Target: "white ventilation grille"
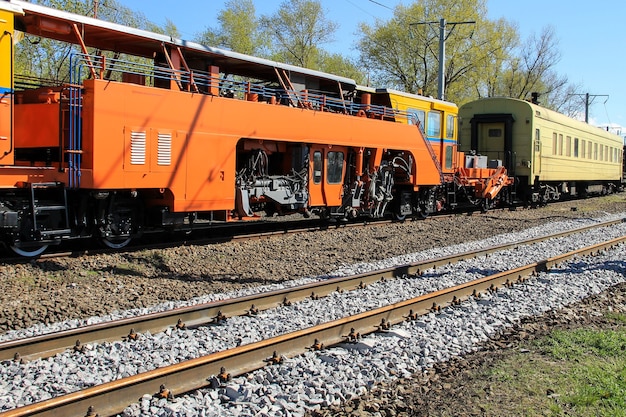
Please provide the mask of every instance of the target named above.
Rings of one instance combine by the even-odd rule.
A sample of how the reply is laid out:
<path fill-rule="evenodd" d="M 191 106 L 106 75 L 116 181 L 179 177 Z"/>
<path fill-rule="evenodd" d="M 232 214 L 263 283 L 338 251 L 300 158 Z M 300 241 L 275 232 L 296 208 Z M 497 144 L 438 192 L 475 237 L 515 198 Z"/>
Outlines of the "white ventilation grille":
<path fill-rule="evenodd" d="M 160 166 L 167 166 L 171 165 L 172 136 L 171 133 L 159 133 L 158 135 L 157 164 Z"/>
<path fill-rule="evenodd" d="M 131 131 L 130 156 L 130 161 L 131 165 L 145 165 L 146 157 L 146 132 L 141 132 Z"/>

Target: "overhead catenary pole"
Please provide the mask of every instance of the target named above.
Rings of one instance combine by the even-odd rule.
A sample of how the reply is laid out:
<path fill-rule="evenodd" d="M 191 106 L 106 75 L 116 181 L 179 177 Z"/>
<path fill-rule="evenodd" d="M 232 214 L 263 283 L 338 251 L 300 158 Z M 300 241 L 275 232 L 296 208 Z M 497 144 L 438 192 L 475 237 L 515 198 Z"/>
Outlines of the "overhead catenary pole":
<path fill-rule="evenodd" d="M 428 24 L 428 25 L 439 24 L 439 59 L 438 82 L 438 99 L 445 100 L 445 78 L 444 74 L 445 72 L 445 43 L 447 39 L 452 33 L 456 25 L 465 24 L 475 24 L 475 21 L 447 22 L 445 18 L 441 18 L 438 22 L 434 21 L 428 22 L 419 22 L 411 24 L 408 26 Z M 446 33 L 446 28 L 447 24 L 453 25 L 448 33 Z"/>
<path fill-rule="evenodd" d="M 588 123 L 589 117 L 589 109 L 591 102 L 590 103 L 590 98 L 592 99 L 598 97 L 607 97 L 607 101 L 609 96 L 610 95 L 594 95 L 587 93 L 583 94 L 569 94 L 575 96 L 584 97 L 585 105 L 585 123 Z"/>

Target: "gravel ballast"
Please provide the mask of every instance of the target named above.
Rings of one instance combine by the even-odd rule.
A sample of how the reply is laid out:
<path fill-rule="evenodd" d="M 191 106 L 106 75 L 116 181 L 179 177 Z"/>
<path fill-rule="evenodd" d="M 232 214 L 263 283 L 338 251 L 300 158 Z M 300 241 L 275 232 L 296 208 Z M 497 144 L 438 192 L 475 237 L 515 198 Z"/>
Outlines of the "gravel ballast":
<path fill-rule="evenodd" d="M 156 282 L 167 279 L 171 288 L 184 288 L 194 283 L 199 287 L 215 285 L 226 290 L 236 290 L 235 292 L 214 294 L 208 297 L 193 299 L 187 302 L 196 303 L 205 300 L 217 299 L 236 294 L 244 294 L 260 283 L 268 284 L 272 282 L 281 283 L 288 279 L 282 276 L 289 267 L 287 263 L 295 256 L 292 246 L 311 245 L 308 251 L 297 251 L 297 256 L 307 260 L 319 259 L 319 263 L 305 262 L 298 266 L 290 266 L 301 271 L 323 270 L 322 276 L 334 276 L 351 273 L 368 269 L 389 266 L 388 262 L 397 263 L 404 263 L 412 260 L 429 258 L 441 254 L 442 250 L 438 248 L 419 253 L 402 251 L 397 247 L 393 255 L 412 253 L 394 258 L 382 247 L 397 245 L 404 247 L 418 247 L 424 244 L 424 236 L 417 236 L 412 228 L 419 226 L 432 229 L 426 233 L 436 234 L 435 230 L 445 229 L 450 224 L 437 221 L 428 221 L 375 227 L 357 230 L 362 231 L 357 243 L 352 237 L 356 230 L 337 230 L 326 233 L 305 234 L 301 239 L 297 236 L 292 236 L 256 242 L 233 243 L 217 247 L 212 246 L 195 248 L 197 252 L 226 252 L 231 253 L 217 265 L 212 265 L 215 259 L 202 262 L 195 256 L 179 256 L 184 252 L 193 248 L 179 248 L 163 251 L 148 251 L 141 253 L 109 255 L 97 257 L 49 261 L 15 266 L 2 266 L 7 270 L 11 268 L 24 272 L 23 281 L 29 286 L 34 285 L 35 290 L 54 294 L 54 305 L 66 303 L 68 299 L 63 296 L 73 290 L 80 292 L 89 287 L 101 288 L 99 283 L 107 283 L 110 274 L 122 289 L 136 290 L 134 301 L 141 305 L 150 299 L 144 295 L 150 291 L 141 292 L 137 289 L 146 288 L 145 280 Z M 186 397 L 179 399 L 175 402 L 162 404 L 165 408 L 158 408 L 157 400 L 145 398 L 142 403 L 129 408 L 127 415 L 205 415 L 214 415 L 206 410 L 222 411 L 226 415 L 247 415 L 257 413 L 272 415 L 299 415 L 308 410 L 315 410 L 321 412 L 328 407 L 337 407 L 354 396 L 362 394 L 367 395 L 368 389 L 381 382 L 388 383 L 391 377 L 407 377 L 416 372 L 423 373 L 441 361 L 476 349 L 477 344 L 482 343 L 508 326 L 516 326 L 526 315 L 539 314 L 551 308 L 559 307 L 584 297 L 589 294 L 594 294 L 621 281 L 610 276 L 605 281 L 595 286 L 582 283 L 573 279 L 569 287 L 559 290 L 559 286 L 550 282 L 538 292 L 542 295 L 548 295 L 552 291 L 557 291 L 545 301 L 540 301 L 539 306 L 527 307 L 528 312 L 513 313 L 510 311 L 502 313 L 503 318 L 477 326 L 477 333 L 466 337 L 460 334 L 452 337 L 452 342 L 443 336 L 435 336 L 439 330 L 424 324 L 425 333 L 413 335 L 410 329 L 394 329 L 395 336 L 385 335 L 383 340 L 388 341 L 394 338 L 398 339 L 392 344 L 402 346 L 404 340 L 411 344 L 428 334 L 435 338 L 439 337 L 445 344 L 454 346 L 452 350 L 447 350 L 435 345 L 420 345 L 419 354 L 414 351 L 397 352 L 382 342 L 363 341 L 359 347 L 349 346 L 338 353 L 332 350 L 320 359 L 314 355 L 309 358 L 306 354 L 301 361 L 287 361 L 284 366 L 288 366 L 287 371 L 280 367 L 278 373 L 260 377 L 252 376 L 239 380 L 231 387 L 194 394 L 193 397 L 200 401 L 195 403 Z M 125 357 L 129 353 L 117 348 L 124 348 L 128 350 L 129 346 L 106 345 L 92 348 L 85 357 L 85 363 L 78 365 L 78 372 L 64 371 L 73 367 L 73 359 L 68 355 L 55 365 L 50 365 L 65 376 L 63 381 L 50 381 L 46 379 L 49 372 L 45 364 L 39 371 L 27 372 L 18 370 L 16 374 L 34 374 L 36 379 L 27 382 L 22 397 L 32 396 L 31 400 L 41 399 L 32 387 L 44 384 L 51 387 L 47 395 L 54 395 L 74 389 L 99 383 L 100 371 L 95 371 L 88 362 L 95 358 L 103 358 L 104 367 L 112 370 L 108 378 L 117 378 L 145 370 L 153 366 L 162 366 L 168 363 L 188 359 L 191 351 L 191 356 L 230 346 L 250 342 L 256 338 L 267 337 L 276 332 L 288 331 L 288 329 L 278 329 L 251 331 L 253 327 L 249 322 L 241 322 L 239 330 L 222 332 L 222 334 L 253 334 L 248 338 L 232 338 L 228 340 L 220 340 L 219 334 L 200 334 L 200 339 L 215 339 L 223 345 L 196 347 L 190 350 L 187 345 L 175 346 L 168 344 L 161 345 L 163 339 L 169 339 L 170 335 L 155 335 L 155 338 L 146 338 L 145 342 L 154 344 L 150 346 L 161 362 L 146 365 L 146 360 L 140 356 L 130 361 L 130 365 L 112 366 L 115 355 Z M 518 223 L 529 223 L 536 222 L 542 226 L 517 234 L 507 234 L 494 238 L 508 241 L 515 239 L 524 239 L 565 227 L 578 227 L 595 222 L 594 217 L 602 216 L 606 217 L 606 212 L 624 210 L 623 198 L 615 204 L 606 204 L 607 210 L 578 210 L 574 212 L 569 205 L 556 211 L 560 214 L 549 216 L 544 212 L 542 217 L 537 216 L 540 210 L 512 212 L 495 212 L 485 216 L 463 216 L 464 227 L 471 228 L 471 223 L 476 219 L 479 227 L 488 216 L 493 230 L 504 228 L 511 233 L 509 214 L 521 215 Z M 323 380 L 319 383 L 326 388 L 323 395 L 315 389 L 307 389 L 305 393 L 288 391 L 288 395 L 281 391 L 272 391 L 274 385 L 278 385 L 279 377 L 286 375 L 290 379 L 282 383 L 288 387 L 297 385 L 298 378 L 304 378 L 305 384 L 315 379 L 306 372 L 316 375 L 329 372 L 333 375 L 344 372 L 352 376 L 338 388 Z M 281 265 L 277 268 L 255 270 L 258 276 L 255 280 L 242 279 L 240 283 L 214 279 L 218 275 L 207 270 L 203 272 L 192 272 L 192 265 L 187 262 L 195 263 L 198 270 L 207 265 L 218 268 L 230 268 L 237 264 L 242 268 L 238 272 L 243 276 L 250 274 L 251 265 Z M 379 352 L 383 357 L 386 352 L 394 352 L 392 362 L 386 363 L 386 358 L 364 365 L 363 370 L 351 371 L 345 367 L 351 368 L 355 359 L 349 355 L 356 352 L 366 358 Z M 367 247 L 376 248 L 380 241 L 384 243 L 370 260 L 375 262 L 355 262 L 351 263 L 344 261 L 355 256 L 351 251 L 357 253 Z M 444 276 L 444 271 L 439 270 L 433 276 L 433 282 L 428 283 L 428 275 L 422 281 L 432 287 L 449 285 Z M 480 313 L 482 307 L 489 309 L 493 307 L 494 300 L 481 299 L 469 309 Z M 494 237 L 481 243 L 455 246 L 447 249 L 453 252 L 468 250 L 470 246 L 493 244 Z M 66 292 L 50 285 L 65 281 L 71 270 L 75 273 L 73 281 L 65 285 Z M 466 270 L 489 269 L 494 271 L 501 267 L 483 264 L 481 265 L 465 265 Z M 503 267 L 518 258 L 527 261 L 528 255 L 524 253 L 518 253 L 502 261 Z M 349 250 L 331 256 L 326 249 L 338 244 Z M 315 310 L 314 306 L 302 302 L 296 309 L 301 309 L 304 316 L 310 316 L 311 309 Z M 123 259 L 128 263 L 117 264 L 110 269 L 97 266 L 110 262 L 113 259 Z M 29 295 L 14 298 L 16 305 L 28 305 Z M 93 311 L 87 306 L 81 306 L 81 314 L 73 316 L 65 310 L 66 315 L 73 318 L 80 317 L 87 311 Z M 258 409 L 250 409 L 247 403 L 257 401 L 265 406 Z M 127 302 L 121 296 L 118 304 L 107 313 L 120 309 Z M 546 255 L 540 259 L 549 256 L 550 244 L 536 252 Z M 422 362 L 405 362 L 404 357 L 422 357 Z M 37 333 L 47 331 L 42 324 L 28 331 Z M 450 233 L 449 238 L 451 244 L 457 243 L 458 234 Z M 173 265 L 179 265 L 179 271 L 187 271 L 181 275 L 173 273 Z M 281 249 L 282 253 L 273 252 L 271 257 L 266 251 L 267 245 L 275 251 Z M 470 323 L 471 316 L 459 318 L 459 323 Z M 65 323 L 65 327 L 80 324 L 80 319 Z M 161 309 L 177 305 L 173 301 L 156 308 Z M 48 309 L 47 315 L 50 319 L 56 315 L 55 309 Z M 328 320 L 324 317 L 306 317 L 311 321 Z M 522 220 L 527 213 L 535 215 L 534 220 Z M 252 378 L 258 381 L 252 387 L 244 385 Z M 444 321 L 444 329 L 453 329 L 455 325 Z M 22 333 L 9 332 L 3 338 L 10 338 Z M 286 323 L 291 320 L 277 318 L 273 322 Z M 429 319 L 436 323 L 445 314 Z M 334 366 L 343 364 L 344 368 L 323 368 L 327 366 Z M 294 311 L 286 311 L 290 319 L 294 318 Z M 374 369 L 374 374 L 366 374 L 365 369 Z M 346 305 L 345 300 L 338 300 L 338 305 Z M 300 362 L 306 365 L 307 371 L 300 368 Z M 5 400 L 0 388 L 0 403 Z M 101 293 L 103 301 L 111 296 Z M 450 218 L 450 223 L 454 223 L 459 217 Z M 615 227 L 613 233 L 624 234 Z M 225 401 L 225 405 L 223 409 L 217 405 Z M 137 308 L 133 314 L 145 311 Z M 358 300 L 363 300 L 363 294 L 359 294 Z M 588 283 L 588 279 L 581 278 L 583 283 Z M 120 313 L 115 313 L 110 317 L 118 317 Z M 296 276 L 313 276 L 304 273 Z M 281 254 L 284 261 L 277 261 Z M 237 326 L 237 320 L 232 319 L 233 324 Z M 253 398 L 254 395 L 261 395 L 262 398 Z M 335 267 L 330 269 L 324 262 Z M 24 327 L 28 320 L 24 320 L 24 325 L 15 327 Z M 451 313 L 454 318 L 459 312 Z M 568 222 L 558 222 L 570 218 Z M 531 298 L 540 299 L 533 294 Z M 319 359 L 322 367 L 317 366 Z M 311 239 L 312 235 L 320 239 Z M 482 228 L 475 226 L 475 231 Z M 590 239 L 584 238 L 585 244 Z M 570 216 L 575 212 L 578 216 Z M 105 285 L 109 290 L 111 285 Z M 384 254 L 390 255 L 385 259 Z M 275 283 L 269 287 L 276 287 Z M 117 295 L 123 293 L 118 290 Z M 100 319 L 86 319 L 91 321 Z M 172 296 L 171 300 L 178 299 Z M 7 406 L 9 401 L 2 406 Z M 60 268 L 60 264 L 66 265 Z M 10 378 L 16 379 L 14 375 Z M 391 294 L 390 290 L 385 291 Z"/>
<path fill-rule="evenodd" d="M 200 340 L 213 340 L 218 342 L 216 346 L 195 346 L 172 339 L 170 334 L 151 338 L 146 337 L 147 349 L 139 349 L 135 345 L 107 344 L 90 350 L 85 357 L 80 357 L 77 364 L 70 354 L 60 355 L 53 361 L 39 361 L 26 365 L 31 367 L 28 371 L 14 363 L 18 368 L 13 370 L 15 374 L 8 373 L 1 379 L 16 381 L 17 387 L 21 375 L 28 375 L 22 388 L 14 388 L 4 387 L 9 391 L 22 390 L 21 397 L 30 397 L 32 401 L 54 395 L 125 376 L 189 358 L 195 355 L 223 349 L 294 329 L 288 326 L 284 329 L 280 329 L 273 325 L 271 329 L 261 327 L 254 331 L 255 325 L 245 321 L 239 323 L 234 319 L 227 325 L 236 327 L 219 329 L 211 334 L 201 334 L 195 339 Z M 484 325 L 479 325 L 475 327 L 479 332 L 468 338 L 466 342 L 460 342 L 457 336 L 453 338 L 452 344 L 454 348 L 451 354 L 437 347 L 426 347 L 426 354 L 421 350 L 422 362 L 407 364 L 401 360 L 397 366 L 402 372 L 396 370 L 390 373 L 379 363 L 373 366 L 376 371 L 373 376 L 365 377 L 366 383 L 357 377 L 356 384 L 338 391 L 338 397 L 327 398 L 322 401 L 318 398 L 310 399 L 303 399 L 300 411 L 321 405 L 326 407 L 344 400 L 361 393 L 365 387 L 369 388 L 376 382 L 384 381 L 392 375 L 397 376 L 407 376 L 412 373 L 419 371 L 449 357 L 471 350 L 471 346 L 493 335 L 501 327 L 508 323 L 515 323 L 520 320 L 510 310 L 506 320 L 502 321 L 498 320 L 494 323 L 488 322 Z M 372 287 L 355 296 L 347 297 L 359 301 L 354 304 L 359 308 L 350 307 L 349 303 L 340 297 L 336 302 L 336 306 L 324 307 L 320 310 L 333 312 L 337 316 L 333 317 L 326 315 L 315 317 L 310 314 L 312 310 L 316 311 L 321 309 L 302 303 L 294 306 L 295 310 L 283 309 L 282 312 L 265 314 L 279 314 L 270 318 L 269 322 L 287 325 L 297 320 L 298 314 L 303 317 L 301 322 L 295 326 L 308 326 L 324 320 L 341 317 L 348 311 L 352 314 L 358 311 L 410 296 L 416 296 L 404 293 L 396 299 L 392 298 L 392 290 L 388 288 L 381 292 L 388 294 L 389 298 L 384 300 L 380 299 L 381 290 Z M 474 243 L 468 246 L 480 246 L 505 241 L 525 239 L 546 232 L 549 228 L 561 230 L 565 228 L 579 227 L 593 221 L 588 219 L 557 223 L 550 226 L 527 231 L 514 235 L 510 234 L 492 238 L 482 243 Z M 512 264 L 518 259 L 523 259 L 524 263 L 532 261 L 532 254 L 517 251 L 511 251 L 509 256 L 492 256 L 493 260 L 497 260 L 500 266 L 487 263 L 483 260 L 459 266 L 459 270 L 465 270 L 469 271 L 482 269 L 488 272 L 494 272 Z M 542 245 L 535 245 L 534 254 L 542 259 L 546 256 L 550 256 L 552 248 L 560 247 L 569 250 L 581 242 L 589 243 L 595 239 L 589 235 L 583 238 L 559 239 L 558 245 L 554 242 Z M 419 279 L 420 283 L 418 293 L 444 287 L 451 284 L 445 275 L 445 271 L 437 270 L 436 274 L 428 275 Z M 581 294 L 587 294 L 597 291 L 595 287 L 591 289 L 582 287 L 584 291 L 579 293 L 570 289 L 562 290 L 563 294 L 557 292 L 559 304 L 568 299 L 571 303 L 571 299 L 560 295 L 566 295 L 575 299 L 582 298 Z M 619 227 L 613 227 L 610 233 L 605 231 L 596 232 L 597 239 L 625 233 Z M 537 303 L 531 313 L 521 313 L 521 315 L 536 314 L 550 308 L 551 303 L 557 303 L 550 298 L 546 303 L 549 307 L 545 307 Z M 51 388 L 41 397 L 40 393 L 34 393 L 30 387 L 43 385 Z M 150 362 L 145 354 L 133 357 L 133 350 L 151 352 L 149 356 L 161 360 Z M 238 338 L 226 340 L 221 335 L 239 335 L 237 334 L 254 335 L 246 339 Z M 461 245 L 447 250 L 435 250 L 436 255 L 444 252 L 469 250 Z M 417 356 L 415 352 L 399 352 L 392 357 L 400 358 Z M 426 258 L 434 256 L 432 250 L 421 254 L 415 254 L 412 258 Z M 62 368 L 61 380 L 49 380 L 49 375 L 58 374 Z M 372 291 L 370 297 L 373 301 L 367 306 L 365 291 Z M 425 326 L 426 333 L 436 334 L 435 329 Z M 411 261 L 404 256 L 388 262 L 397 263 L 399 258 L 403 261 Z M 298 370 L 292 370 L 287 374 L 292 377 L 296 374 L 300 375 Z M 469 323 L 469 317 L 460 318 L 460 323 Z M 454 275 L 456 280 L 465 280 L 470 278 L 460 278 L 458 271 Z M 401 336 L 414 341 L 415 337 L 422 338 L 423 336 Z M 551 284 L 546 286 L 553 292 L 557 285 Z M 121 357 L 131 359 L 116 365 Z M 389 351 L 390 346 L 383 346 L 381 353 Z M 372 349 L 374 345 L 365 343 L 366 350 Z M 385 263 L 374 267 L 387 267 L 389 263 Z M 540 293 L 545 294 L 550 292 L 541 288 Z M 189 340 L 191 335 L 185 334 L 183 339 Z M 365 363 L 364 368 L 372 368 L 371 364 Z M 350 358 L 348 363 L 356 363 L 354 358 Z M 287 381 L 285 385 L 292 385 L 293 381 Z M 150 409 L 147 415 L 151 414 L 156 410 Z M 331 382 L 325 381 L 323 385 L 328 386 Z M 359 375 L 366 375 L 364 371 L 359 371 Z M 259 390 L 250 389 L 249 392 L 258 392 Z M 329 362 L 336 363 L 338 359 L 333 359 Z M 254 411 L 265 413 L 265 409 Z M 215 396 L 215 390 L 208 395 Z M 611 285 L 620 281 L 610 281 Z M 334 368 L 333 373 L 341 372 Z M 316 372 L 326 373 L 323 369 Z M 402 288 L 409 285 L 398 285 Z M 278 409 L 285 411 L 284 406 Z M 232 392 L 227 388 L 224 392 Z M 238 398 L 239 394 L 231 394 Z M 285 404 L 293 404 L 288 400 Z M 279 411 L 276 415 L 284 415 Z M 534 296 L 530 299 L 540 299 Z M 98 359 L 93 362 L 88 362 L 93 359 Z M 477 310 L 475 306 L 470 310 Z M 28 378 L 33 375 L 34 380 Z M 355 378 L 348 378 L 350 382 Z M 428 355 L 433 352 L 432 358 Z M 348 352 L 356 349 L 350 348 Z M 450 327 L 449 322 L 445 327 Z M 266 388 L 261 387 L 261 392 Z M 363 350 L 357 347 L 357 351 Z M 492 304 L 488 303 L 487 308 Z M 222 397 L 220 401 L 226 399 Z M 169 403 L 166 408 L 170 408 Z"/>

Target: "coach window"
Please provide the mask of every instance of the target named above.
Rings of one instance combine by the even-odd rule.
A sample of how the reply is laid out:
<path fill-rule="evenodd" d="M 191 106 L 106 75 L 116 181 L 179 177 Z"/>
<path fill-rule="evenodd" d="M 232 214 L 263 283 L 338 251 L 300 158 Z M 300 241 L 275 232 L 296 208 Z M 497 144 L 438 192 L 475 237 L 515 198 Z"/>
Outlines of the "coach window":
<path fill-rule="evenodd" d="M 344 156 L 343 152 L 328 152 L 327 159 L 327 174 L 328 172 L 327 180 L 328 184 L 338 184 L 342 182 L 343 166 Z"/>
<path fill-rule="evenodd" d="M 553 134 L 552 154 L 557 156 L 558 150 L 557 134 L 555 131 Z"/>
<path fill-rule="evenodd" d="M 424 134 L 425 132 L 425 111 L 416 109 L 409 108 L 408 111 L 410 117 L 409 118 L 409 124 L 413 125 L 418 124 L 420 129 Z"/>
<path fill-rule="evenodd" d="M 571 152 L 572 138 L 569 136 L 567 136 L 566 139 L 566 156 L 570 157 L 571 156 Z"/>
<path fill-rule="evenodd" d="M 322 173 L 322 158 L 321 151 L 315 151 L 314 153 L 313 164 L 313 182 L 318 185 L 321 181 Z"/>
<path fill-rule="evenodd" d="M 591 141 L 588 142 L 587 159 L 592 159 L 593 145 Z"/>
<path fill-rule="evenodd" d="M 574 147 L 573 152 L 574 152 L 573 156 L 577 158 L 579 155 L 579 140 L 578 138 L 574 138 Z"/>
<path fill-rule="evenodd" d="M 600 161 L 604 160 L 604 154 L 603 149 L 604 151 L 604 146 L 602 145 L 599 146 L 600 150 L 599 159 Z"/>
<path fill-rule="evenodd" d="M 596 143 L 594 143 L 594 155 L 593 159 L 596 160 L 598 159 L 598 144 Z"/>
<path fill-rule="evenodd" d="M 441 113 L 436 111 L 432 111 L 428 113 L 427 127 L 426 125 L 427 136 L 432 137 L 441 137 Z"/>
<path fill-rule="evenodd" d="M 456 122 L 455 124 L 455 119 L 454 115 L 447 115 L 446 120 L 446 138 L 448 139 L 452 139 L 454 138 L 455 128 Z"/>
<path fill-rule="evenodd" d="M 453 147 L 451 146 L 446 146 L 445 149 L 445 168 L 448 169 L 452 169 L 453 161 Z"/>
<path fill-rule="evenodd" d="M 586 140 L 583 139 L 581 142 L 581 157 L 584 158 L 586 157 Z"/>
<path fill-rule="evenodd" d="M 614 149 L 613 147 L 609 147 L 609 162 L 613 162 L 614 160 Z"/>

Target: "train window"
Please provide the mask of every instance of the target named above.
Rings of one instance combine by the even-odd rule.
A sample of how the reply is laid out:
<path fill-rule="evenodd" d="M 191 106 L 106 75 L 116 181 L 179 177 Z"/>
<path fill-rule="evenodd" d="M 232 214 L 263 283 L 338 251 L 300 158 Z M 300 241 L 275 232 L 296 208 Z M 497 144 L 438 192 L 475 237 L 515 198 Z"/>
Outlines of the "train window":
<path fill-rule="evenodd" d="M 594 154 L 593 159 L 596 160 L 598 159 L 598 144 L 596 143 L 594 143 Z"/>
<path fill-rule="evenodd" d="M 448 139 L 452 139 L 454 138 L 455 128 L 455 119 L 454 115 L 447 115 L 446 120 L 446 138 Z"/>
<path fill-rule="evenodd" d="M 599 155 L 599 159 L 601 162 L 604 158 L 604 154 L 603 149 L 604 151 L 604 147 L 605 146 L 601 145 L 599 147 L 600 152 Z"/>
<path fill-rule="evenodd" d="M 422 133 L 425 133 L 425 111 L 416 109 L 409 108 L 408 111 L 410 117 L 408 118 L 409 124 L 413 125 L 418 124 Z"/>
<path fill-rule="evenodd" d="M 488 137 L 493 138 L 498 138 L 502 137 L 502 129 L 489 129 L 488 132 Z"/>
<path fill-rule="evenodd" d="M 321 181 L 322 173 L 322 156 L 320 151 L 315 151 L 314 153 L 313 164 L 313 182 L 318 185 Z"/>
<path fill-rule="evenodd" d="M 558 155 L 563 155 L 563 135 L 561 134 L 559 134 L 559 150 Z"/>
<path fill-rule="evenodd" d="M 577 158 L 579 155 L 579 140 L 578 138 L 574 138 L 574 145 L 573 152 L 573 156 Z"/>
<path fill-rule="evenodd" d="M 581 142 L 581 157 L 584 158 L 586 157 L 586 140 L 583 139 Z"/>
<path fill-rule="evenodd" d="M 426 125 L 427 136 L 432 137 L 441 137 L 441 113 L 436 111 L 432 111 L 428 113 L 427 127 Z"/>
<path fill-rule="evenodd" d="M 553 155 L 557 155 L 558 151 L 557 132 L 553 133 L 553 140 L 552 153 Z"/>
<path fill-rule="evenodd" d="M 572 138 L 569 136 L 567 136 L 566 139 L 566 156 L 570 157 L 571 155 Z"/>
<path fill-rule="evenodd" d="M 604 146 L 605 150 L 605 155 L 604 160 L 607 161 L 608 161 L 608 145 L 606 145 Z"/>
<path fill-rule="evenodd" d="M 452 169 L 453 159 L 453 147 L 451 146 L 446 146 L 445 149 L 445 168 L 448 169 Z"/>
<path fill-rule="evenodd" d="M 328 152 L 327 157 L 327 182 L 330 184 L 338 184 L 342 182 L 344 156 L 343 152 Z"/>

